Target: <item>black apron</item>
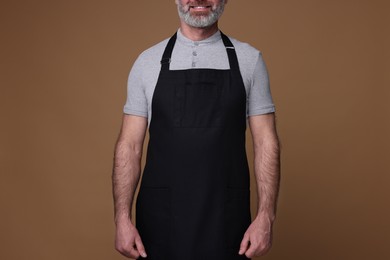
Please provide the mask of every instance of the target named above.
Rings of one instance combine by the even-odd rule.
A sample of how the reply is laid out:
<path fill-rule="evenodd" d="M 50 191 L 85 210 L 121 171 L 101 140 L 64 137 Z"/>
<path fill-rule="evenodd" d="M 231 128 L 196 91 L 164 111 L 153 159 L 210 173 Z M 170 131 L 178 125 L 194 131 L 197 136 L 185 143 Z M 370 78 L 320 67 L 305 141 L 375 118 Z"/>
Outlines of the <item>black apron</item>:
<path fill-rule="evenodd" d="M 167 45 L 161 61 L 161 69 L 152 100 L 152 116 L 149 128 L 150 139 L 148 145 L 146 163 L 136 203 L 136 225 L 148 255 L 146 259 L 157 260 L 228 260 L 249 259 L 244 255 L 238 254 L 240 244 L 244 234 L 251 222 L 250 206 L 249 171 L 245 147 L 246 115 L 246 93 L 234 47 L 228 37 L 221 33 L 222 38 L 229 58 L 230 68 L 226 70 L 214 69 L 169 70 L 169 65 L 172 52 L 176 39 L 176 33 L 172 36 Z"/>

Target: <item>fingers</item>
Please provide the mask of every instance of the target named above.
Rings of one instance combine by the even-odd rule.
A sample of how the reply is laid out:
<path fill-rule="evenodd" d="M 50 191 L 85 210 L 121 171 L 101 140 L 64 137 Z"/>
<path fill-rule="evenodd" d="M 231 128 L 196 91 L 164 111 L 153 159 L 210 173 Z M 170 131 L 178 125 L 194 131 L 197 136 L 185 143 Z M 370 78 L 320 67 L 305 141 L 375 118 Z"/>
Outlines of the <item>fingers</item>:
<path fill-rule="evenodd" d="M 259 240 L 253 237 L 251 239 L 250 233 L 248 232 L 246 233 L 245 233 L 241 243 L 240 246 L 239 253 L 240 255 L 244 254 L 249 258 L 251 258 L 257 256 L 261 256 L 265 254 L 270 250 L 271 244 L 267 237 L 263 237 Z"/>
<path fill-rule="evenodd" d="M 144 246 L 142 242 L 141 238 L 138 234 L 135 238 L 135 244 L 138 251 L 141 256 L 145 258 L 146 257 L 147 257 Z"/>
<path fill-rule="evenodd" d="M 118 251 L 123 255 L 129 258 L 132 258 L 137 259 L 140 255 L 137 249 L 132 245 L 133 246 L 122 247 L 118 247 L 117 250 Z"/>
<path fill-rule="evenodd" d="M 248 249 L 246 250 L 245 255 L 249 258 L 253 257 L 255 255 L 257 247 L 256 246 L 254 243 L 250 243 L 250 245 Z"/>
<path fill-rule="evenodd" d="M 135 234 L 128 236 L 123 237 L 119 237 L 116 242 L 116 249 L 123 255 L 129 258 L 138 259 L 140 255 L 145 258 L 147 257 L 144 245 L 143 244 L 140 236 L 137 231 Z"/>
<path fill-rule="evenodd" d="M 239 254 L 241 255 L 245 253 L 248 247 L 248 243 L 251 241 L 249 241 L 249 237 L 248 233 L 245 233 L 241 243 L 240 245 Z"/>
<path fill-rule="evenodd" d="M 245 255 L 249 258 L 257 256 L 262 256 L 266 254 L 269 250 L 271 245 L 270 244 L 270 243 L 265 240 L 261 240 L 259 241 L 251 241 L 250 244 L 249 248 L 246 250 Z"/>

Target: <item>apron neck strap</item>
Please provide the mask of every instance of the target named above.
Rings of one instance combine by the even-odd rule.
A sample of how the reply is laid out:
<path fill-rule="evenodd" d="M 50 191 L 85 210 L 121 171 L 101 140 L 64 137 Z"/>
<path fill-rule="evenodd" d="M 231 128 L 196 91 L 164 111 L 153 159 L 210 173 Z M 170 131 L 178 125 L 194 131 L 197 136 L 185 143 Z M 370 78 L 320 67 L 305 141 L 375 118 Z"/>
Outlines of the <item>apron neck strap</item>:
<path fill-rule="evenodd" d="M 222 39 L 226 49 L 228 56 L 230 67 L 231 70 L 239 70 L 239 66 L 237 57 L 234 45 L 232 43 L 228 37 L 221 31 L 220 31 Z"/>
<path fill-rule="evenodd" d="M 239 66 L 237 57 L 234 45 L 232 43 L 228 37 L 220 31 L 222 39 L 226 49 L 229 61 L 230 69 L 233 70 L 239 70 Z M 177 38 L 177 31 L 169 40 L 163 54 L 161 61 L 161 70 L 169 70 L 171 59 L 172 52 Z"/>
<path fill-rule="evenodd" d="M 161 70 L 169 70 L 169 66 L 170 66 L 172 52 L 176 41 L 177 35 L 177 31 L 169 40 L 163 54 L 161 61 Z"/>

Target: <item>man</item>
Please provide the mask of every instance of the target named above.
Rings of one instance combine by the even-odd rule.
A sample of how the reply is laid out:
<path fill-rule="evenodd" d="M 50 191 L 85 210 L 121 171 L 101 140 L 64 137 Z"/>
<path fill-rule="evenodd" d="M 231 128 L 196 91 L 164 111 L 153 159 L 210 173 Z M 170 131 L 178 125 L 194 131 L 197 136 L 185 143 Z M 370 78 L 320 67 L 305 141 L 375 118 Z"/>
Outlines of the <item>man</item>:
<path fill-rule="evenodd" d="M 270 249 L 272 238 L 272 227 L 275 217 L 280 175 L 279 148 L 274 119 L 274 108 L 268 84 L 268 75 L 261 53 L 249 45 L 226 36 L 218 28 L 218 20 L 227 1 L 219 0 L 176 0 L 181 21 L 180 28 L 173 36 L 146 50 L 139 56 L 130 72 L 128 80 L 128 94 L 121 131 L 116 146 L 112 179 L 115 210 L 116 238 L 116 250 L 130 258 L 143 258 L 155 260 L 167 259 L 171 260 L 246 259 L 264 254 Z M 245 148 L 245 133 L 248 122 L 254 143 L 254 168 L 258 190 L 258 207 L 255 219 L 251 220 L 250 207 L 249 172 Z M 136 226 L 131 215 L 134 194 L 140 178 L 142 149 L 147 126 L 150 134 L 145 167 L 136 202 Z"/>

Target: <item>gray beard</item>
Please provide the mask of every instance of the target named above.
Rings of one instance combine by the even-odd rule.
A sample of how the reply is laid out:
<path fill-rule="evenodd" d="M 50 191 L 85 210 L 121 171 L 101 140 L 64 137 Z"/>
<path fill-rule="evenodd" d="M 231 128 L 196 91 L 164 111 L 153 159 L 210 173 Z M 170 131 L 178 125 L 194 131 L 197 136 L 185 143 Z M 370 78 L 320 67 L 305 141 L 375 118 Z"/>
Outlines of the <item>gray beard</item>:
<path fill-rule="evenodd" d="M 184 10 L 184 7 L 179 0 L 178 9 L 179 17 L 187 24 L 193 27 L 199 28 L 203 28 L 208 27 L 212 25 L 216 22 L 218 21 L 224 10 L 224 5 L 225 5 L 224 1 L 220 1 L 222 2 L 217 6 L 215 10 L 211 10 L 210 14 L 206 16 L 192 16 L 189 9 L 186 13 Z"/>

